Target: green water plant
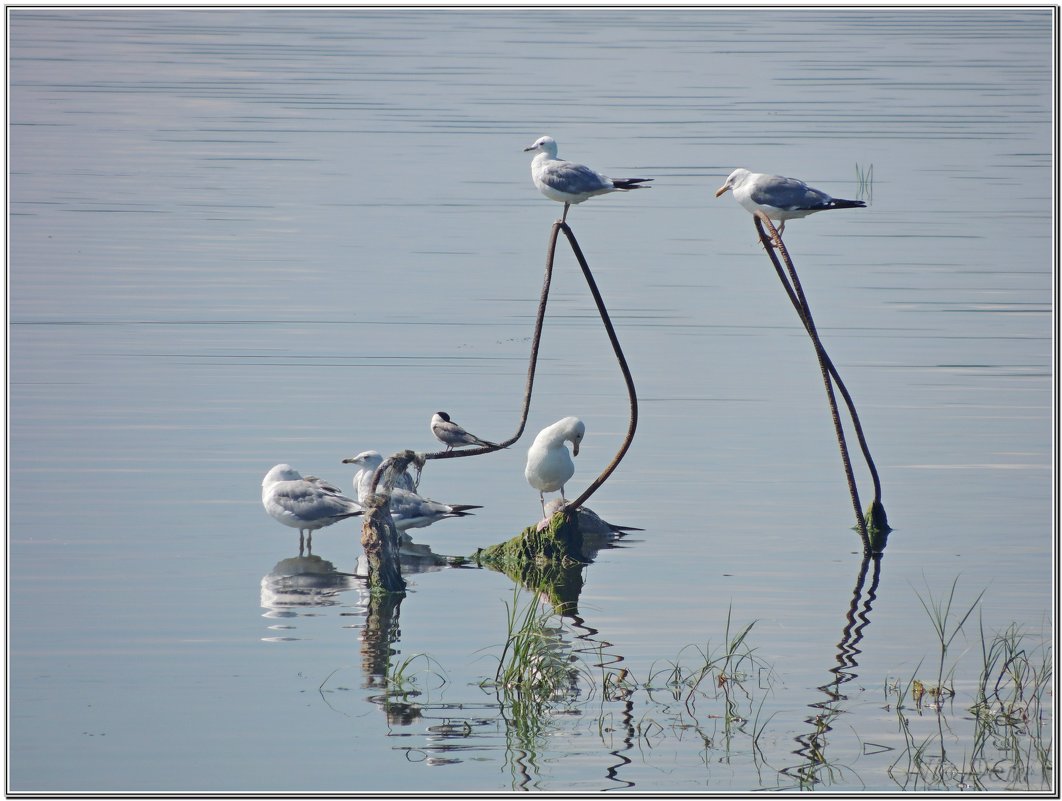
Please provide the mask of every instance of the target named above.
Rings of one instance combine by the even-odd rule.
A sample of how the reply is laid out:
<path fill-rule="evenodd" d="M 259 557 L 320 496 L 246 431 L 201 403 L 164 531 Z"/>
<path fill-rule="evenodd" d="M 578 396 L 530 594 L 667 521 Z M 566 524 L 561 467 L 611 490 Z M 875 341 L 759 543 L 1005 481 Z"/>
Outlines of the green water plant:
<path fill-rule="evenodd" d="M 550 729 L 557 709 L 577 696 L 580 681 L 585 680 L 589 675 L 563 641 L 561 625 L 554 621 L 556 612 L 541 603 L 536 593 L 525 601 L 521 601 L 521 591 L 518 585 L 514 587 L 512 602 L 506 602 L 507 634 L 493 679 L 480 682 L 481 686 L 493 688 L 497 696 L 501 714 L 506 722 L 506 749 L 507 759 L 520 786 L 525 786 L 536 769 L 538 752 L 544 747 L 543 739 Z"/>
<path fill-rule="evenodd" d="M 930 619 L 939 644 L 939 653 L 938 668 L 935 688 L 930 688 L 940 694 L 947 692 L 954 696 L 954 687 L 945 688 L 944 668 L 949 649 L 955 639 L 962 631 L 965 624 L 978 605 L 986 590 L 981 591 L 958 620 L 954 623 L 953 612 L 958 576 L 956 576 L 946 597 L 934 598 L 927 582 L 926 598 L 916 591 L 916 595 Z M 949 679 L 953 669 L 949 673 Z"/>
<path fill-rule="evenodd" d="M 871 163 L 865 168 L 858 163 L 856 163 L 855 167 L 858 185 L 858 197 L 861 199 L 872 200 L 873 192 L 873 164 Z"/>
<path fill-rule="evenodd" d="M 438 680 L 441 686 L 448 683 L 443 667 L 432 657 L 423 653 L 416 653 L 389 666 L 387 678 L 387 688 L 390 695 L 408 696 L 420 694 L 426 677 L 433 677 Z"/>
<path fill-rule="evenodd" d="M 931 591 L 918 596 L 932 624 L 938 644 L 935 681 L 918 679 L 922 660 L 908 679 L 886 681 L 885 694 L 894 700 L 898 726 L 906 747 L 887 772 L 905 790 L 967 789 L 972 790 L 1024 790 L 1045 788 L 1051 785 L 1053 768 L 1050 713 L 1044 702 L 1051 691 L 1053 676 L 1051 650 L 1042 636 L 1037 643 L 1016 623 L 989 636 L 980 617 L 979 623 L 981 665 L 977 682 L 957 681 L 960 662 L 947 662 L 955 641 L 986 593 L 983 589 L 969 606 L 956 606 L 956 578 L 948 592 L 935 599 Z M 951 721 L 951 710 L 958 705 L 959 687 L 973 685 L 973 691 L 966 709 L 970 714 Z M 968 741 L 957 761 L 950 743 Z M 971 724 L 974 730 L 968 738 L 953 729 Z"/>
<path fill-rule="evenodd" d="M 559 627 L 550 625 L 555 613 L 542 607 L 536 596 L 520 606 L 520 590 L 516 586 L 511 604 L 507 602 L 507 635 L 494 680 L 496 685 L 508 691 L 547 701 L 567 694 L 578 671 L 568 650 L 561 641 Z"/>

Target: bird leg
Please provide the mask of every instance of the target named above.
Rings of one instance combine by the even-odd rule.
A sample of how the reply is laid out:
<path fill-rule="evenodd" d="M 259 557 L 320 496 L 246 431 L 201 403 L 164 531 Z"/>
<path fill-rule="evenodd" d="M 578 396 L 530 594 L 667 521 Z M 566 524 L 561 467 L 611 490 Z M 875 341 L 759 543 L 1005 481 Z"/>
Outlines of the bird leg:
<path fill-rule="evenodd" d="M 765 224 L 768 231 L 772 232 L 769 241 L 769 247 L 773 249 L 777 249 L 781 247 L 781 233 L 784 228 L 784 220 L 780 225 L 776 227 L 773 221 L 762 210 L 758 209 L 752 213 Z"/>
<path fill-rule="evenodd" d="M 304 552 L 304 533 L 302 529 L 300 529 L 299 552 L 299 556 L 302 557 Z"/>
<path fill-rule="evenodd" d="M 543 517 L 545 519 L 546 515 L 544 500 L 544 496 L 542 492 L 540 492 L 540 501 L 542 509 Z"/>
<path fill-rule="evenodd" d="M 567 214 L 571 203 L 566 202 L 564 208 L 561 221 L 563 223 L 565 223 Z"/>

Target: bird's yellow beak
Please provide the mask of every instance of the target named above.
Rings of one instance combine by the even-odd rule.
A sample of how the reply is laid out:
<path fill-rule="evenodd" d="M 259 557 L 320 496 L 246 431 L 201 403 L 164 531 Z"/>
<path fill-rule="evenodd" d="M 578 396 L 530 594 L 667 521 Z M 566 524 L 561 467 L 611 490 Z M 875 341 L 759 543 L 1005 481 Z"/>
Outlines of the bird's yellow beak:
<path fill-rule="evenodd" d="M 718 189 L 715 193 L 715 197 L 719 197 L 730 189 L 729 185 L 724 184 L 723 186 Z"/>

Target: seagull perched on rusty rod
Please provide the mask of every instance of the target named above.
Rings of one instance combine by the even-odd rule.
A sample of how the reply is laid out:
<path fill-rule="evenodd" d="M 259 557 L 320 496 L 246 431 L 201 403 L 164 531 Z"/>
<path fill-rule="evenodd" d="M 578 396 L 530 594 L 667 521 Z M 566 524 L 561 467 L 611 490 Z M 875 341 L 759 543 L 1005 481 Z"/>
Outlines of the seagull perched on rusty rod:
<path fill-rule="evenodd" d="M 592 197 L 613 192 L 652 187 L 641 186 L 652 178 L 632 178 L 614 179 L 596 172 L 588 166 L 557 158 L 558 144 L 551 136 L 542 136 L 523 151 L 536 153 L 530 165 L 533 183 L 545 197 L 565 204 L 562 219 L 564 223 L 570 205 L 580 203 Z"/>
<path fill-rule="evenodd" d="M 837 199 L 797 179 L 751 172 L 746 169 L 740 168 L 734 170 L 714 195 L 718 197 L 731 190 L 736 200 L 753 215 L 759 210 L 772 220 L 782 222 L 777 233 L 782 234 L 787 220 L 805 217 L 813 213 L 825 210 L 866 207 L 864 201 Z"/>

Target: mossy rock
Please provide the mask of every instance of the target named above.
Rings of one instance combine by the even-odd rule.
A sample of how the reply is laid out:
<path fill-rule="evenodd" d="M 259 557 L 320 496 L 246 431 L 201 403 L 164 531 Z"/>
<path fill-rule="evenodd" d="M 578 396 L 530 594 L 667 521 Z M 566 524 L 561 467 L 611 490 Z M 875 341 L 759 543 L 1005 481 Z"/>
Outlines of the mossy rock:
<path fill-rule="evenodd" d="M 582 536 L 573 521 L 563 510 L 552 516 L 548 525 L 540 530 L 536 524 L 527 527 L 520 534 L 505 542 L 480 550 L 471 558 L 482 566 L 502 572 L 526 588 L 542 594 L 548 598 L 559 614 L 575 614 L 582 585 L 582 569 L 586 562 L 581 558 Z"/>
<path fill-rule="evenodd" d="M 491 566 L 502 566 L 508 564 L 526 564 L 536 562 L 568 562 L 581 564 L 585 561 L 581 558 L 582 536 L 572 518 L 563 510 L 553 514 L 548 525 L 539 530 L 537 523 L 527 527 L 518 535 L 503 543 L 479 550 L 474 557 L 477 562 Z"/>
<path fill-rule="evenodd" d="M 880 503 L 875 501 L 868 508 L 864 517 L 864 523 L 867 531 L 871 552 L 876 553 L 883 552 L 887 543 L 888 535 L 891 530 L 884 508 Z"/>

